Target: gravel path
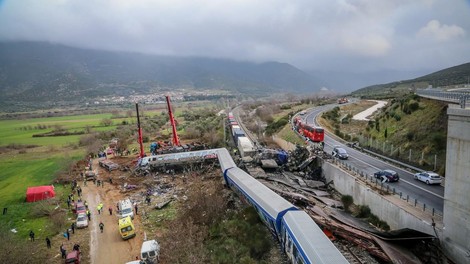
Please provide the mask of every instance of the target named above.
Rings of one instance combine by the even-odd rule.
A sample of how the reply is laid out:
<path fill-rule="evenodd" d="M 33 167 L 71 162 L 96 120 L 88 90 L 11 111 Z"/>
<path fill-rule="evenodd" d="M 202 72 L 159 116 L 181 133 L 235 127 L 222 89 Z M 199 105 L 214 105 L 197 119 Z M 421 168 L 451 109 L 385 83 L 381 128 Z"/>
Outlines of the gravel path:
<path fill-rule="evenodd" d="M 357 120 L 363 120 L 368 121 L 369 119 L 368 117 L 372 115 L 374 112 L 383 107 L 387 104 L 387 101 L 369 100 L 368 101 L 378 102 L 377 103 L 377 104 L 355 115 L 354 115 L 352 119 Z"/>

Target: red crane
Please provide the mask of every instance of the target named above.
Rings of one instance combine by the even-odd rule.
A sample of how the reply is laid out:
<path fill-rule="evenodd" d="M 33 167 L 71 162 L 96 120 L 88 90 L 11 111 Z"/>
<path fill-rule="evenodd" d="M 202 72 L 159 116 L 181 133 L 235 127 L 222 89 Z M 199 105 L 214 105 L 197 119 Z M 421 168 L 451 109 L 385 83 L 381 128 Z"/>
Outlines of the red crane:
<path fill-rule="evenodd" d="M 169 95 L 165 95 L 168 109 L 169 117 L 171 123 L 172 129 L 172 140 L 173 146 L 180 146 L 180 143 L 178 135 L 177 136 L 176 124 L 172 111 Z"/>
<path fill-rule="evenodd" d="M 138 132 L 138 140 L 140 147 L 140 153 L 139 157 L 141 158 L 145 156 L 143 145 L 142 129 L 140 124 L 140 120 L 138 104 L 136 103 L 137 120 Z"/>

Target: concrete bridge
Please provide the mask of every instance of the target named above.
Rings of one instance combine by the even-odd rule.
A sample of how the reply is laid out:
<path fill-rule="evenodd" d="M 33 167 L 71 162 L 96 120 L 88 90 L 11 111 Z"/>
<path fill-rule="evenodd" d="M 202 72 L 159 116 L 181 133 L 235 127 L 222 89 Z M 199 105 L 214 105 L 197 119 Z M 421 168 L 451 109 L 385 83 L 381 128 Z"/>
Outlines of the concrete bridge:
<path fill-rule="evenodd" d="M 466 107 L 467 102 L 470 102 L 470 92 L 465 89 L 466 90 L 456 91 L 445 91 L 434 89 L 417 89 L 415 93 L 420 96 L 423 97 L 436 100 L 443 101 L 451 103 L 458 104 L 463 108 L 467 108 Z"/>

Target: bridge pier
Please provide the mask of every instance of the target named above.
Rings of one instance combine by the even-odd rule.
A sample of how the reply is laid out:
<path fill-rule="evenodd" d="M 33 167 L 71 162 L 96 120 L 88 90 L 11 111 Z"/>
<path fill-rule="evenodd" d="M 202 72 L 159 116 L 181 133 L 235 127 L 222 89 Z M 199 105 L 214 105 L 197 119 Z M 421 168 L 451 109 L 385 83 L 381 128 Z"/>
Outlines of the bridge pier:
<path fill-rule="evenodd" d="M 444 214 L 443 220 L 444 226 L 442 244 L 447 254 L 457 263 L 470 263 L 470 200 L 469 196 L 470 186 L 470 109 L 460 108 L 459 106 L 449 105 L 448 112 L 448 130 L 447 141 L 445 185 Z"/>

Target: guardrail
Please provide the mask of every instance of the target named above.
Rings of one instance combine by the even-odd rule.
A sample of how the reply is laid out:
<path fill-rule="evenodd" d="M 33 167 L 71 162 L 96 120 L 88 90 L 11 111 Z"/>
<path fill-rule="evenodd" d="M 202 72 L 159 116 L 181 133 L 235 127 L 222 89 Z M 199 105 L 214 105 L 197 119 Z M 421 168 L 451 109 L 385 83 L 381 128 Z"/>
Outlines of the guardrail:
<path fill-rule="evenodd" d="M 393 195 L 398 197 L 402 200 L 415 207 L 418 208 L 424 212 L 430 214 L 434 219 L 438 220 L 442 220 L 443 212 L 434 208 L 428 206 L 424 203 L 420 202 L 417 198 L 414 198 L 410 195 L 397 190 L 395 187 L 390 186 L 387 182 L 383 182 L 376 178 L 372 175 L 369 175 L 365 172 L 355 167 L 348 163 L 336 158 L 332 158 L 333 163 L 348 171 L 353 175 L 360 177 L 363 181 L 372 185 L 385 194 L 389 195 Z"/>
<path fill-rule="evenodd" d="M 420 202 L 417 198 L 414 198 L 408 194 L 396 190 L 396 188 L 391 186 L 387 183 L 382 182 L 378 179 L 373 176 L 374 175 L 369 175 L 365 172 L 337 158 L 333 158 L 333 163 L 334 163 L 349 171 L 354 175 L 356 175 L 363 179 L 366 183 L 368 182 L 375 185 L 379 190 L 387 194 L 396 195 L 396 196 L 417 208 L 422 208 L 422 212 L 429 213 L 434 219 L 442 221 L 443 216 L 443 212 L 434 208 L 428 206 L 424 203 Z M 368 150 L 367 149 L 366 153 L 389 161 L 397 164 L 404 167 L 418 171 L 423 171 L 420 169 L 410 165 L 384 156 Z M 339 138 L 335 135 L 331 133 L 327 133 L 333 136 Z M 302 137 L 295 130 L 294 130 L 298 136 Z M 314 120 L 316 123 L 316 116 Z M 344 141 L 342 138 L 340 141 Z"/>
<path fill-rule="evenodd" d="M 417 89 L 415 93 L 420 96 L 423 97 L 439 100 L 453 103 L 460 104 L 461 108 L 465 108 L 466 106 L 466 101 L 470 99 L 470 92 L 452 92 L 442 91 L 430 89 Z"/>

